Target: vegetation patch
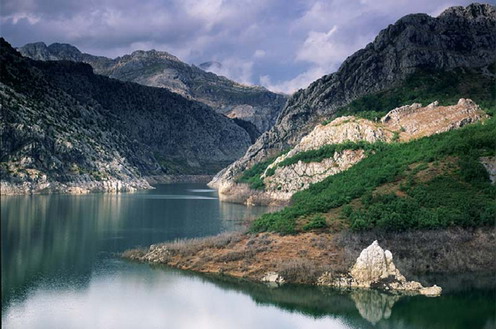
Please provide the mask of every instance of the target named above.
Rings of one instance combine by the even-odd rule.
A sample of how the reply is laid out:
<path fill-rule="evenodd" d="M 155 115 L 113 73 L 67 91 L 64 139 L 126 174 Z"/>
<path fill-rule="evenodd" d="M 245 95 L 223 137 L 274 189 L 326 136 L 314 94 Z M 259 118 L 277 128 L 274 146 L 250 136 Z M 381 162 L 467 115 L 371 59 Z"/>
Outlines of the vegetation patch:
<path fill-rule="evenodd" d="M 266 187 L 261 176 L 274 161 L 280 156 L 288 152 L 291 149 L 287 149 L 282 152 L 278 155 L 270 158 L 265 161 L 256 164 L 250 168 L 244 171 L 242 175 L 235 181 L 238 183 L 246 183 L 250 185 L 250 188 L 258 190 L 262 190 Z"/>
<path fill-rule="evenodd" d="M 319 229 L 327 227 L 326 218 L 322 215 L 314 215 L 310 220 L 308 223 L 303 226 L 303 230 L 308 231 L 308 230 Z"/>
<path fill-rule="evenodd" d="M 482 124 L 474 124 L 463 128 L 405 143 L 383 144 L 380 149 L 346 171 L 333 175 L 303 191 L 296 193 L 292 199 L 292 205 L 277 212 L 263 215 L 252 224 L 251 231 L 274 231 L 286 234 L 296 232 L 297 221 L 302 217 L 325 212 L 338 207 L 347 205 L 354 199 L 361 198 L 365 203 L 362 208 L 348 210 L 344 215 L 349 225 L 356 230 L 364 230 L 378 227 L 383 229 L 397 231 L 418 228 L 431 228 L 453 226 L 481 226 L 493 223 L 496 215 L 496 187 L 490 184 L 487 174 L 477 159 L 482 156 L 494 155 L 496 151 L 496 119 L 491 119 Z M 412 165 L 442 161 L 449 157 L 459 158 L 458 170 L 449 174 L 437 176 L 425 182 L 410 174 Z M 406 196 L 390 195 L 371 196 L 368 201 L 365 195 L 369 195 L 377 188 L 387 183 L 397 182 L 405 179 L 410 182 L 403 187 Z"/>
<path fill-rule="evenodd" d="M 265 171 L 269 165 L 273 163 L 273 161 L 278 157 L 274 157 L 262 162 L 258 163 L 249 169 L 245 170 L 241 176 L 235 182 L 241 183 L 245 183 L 249 184 L 252 189 L 257 189 L 261 190 L 265 188 L 265 186 L 261 176 Z"/>

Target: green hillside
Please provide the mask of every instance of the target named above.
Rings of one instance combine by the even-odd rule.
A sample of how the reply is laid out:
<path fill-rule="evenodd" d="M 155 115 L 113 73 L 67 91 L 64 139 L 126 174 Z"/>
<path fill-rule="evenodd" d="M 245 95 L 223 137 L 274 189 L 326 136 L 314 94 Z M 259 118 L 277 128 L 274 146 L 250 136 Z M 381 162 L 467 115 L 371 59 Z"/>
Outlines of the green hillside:
<path fill-rule="evenodd" d="M 395 143 L 382 146 L 381 151 L 371 155 L 346 171 L 330 177 L 293 196 L 291 205 L 278 212 L 263 215 L 252 224 L 252 231 L 274 231 L 284 233 L 293 233 L 299 230 L 300 225 L 341 206 L 339 215 L 327 219 L 327 224 L 333 226 L 331 221 L 339 221 L 355 230 L 364 230 L 378 227 L 388 230 L 402 230 L 420 228 L 431 228 L 453 226 L 476 226 L 492 224 L 496 215 L 496 187 L 491 184 L 487 173 L 478 159 L 482 156 L 494 155 L 496 151 L 496 119 L 491 119 L 482 124 L 476 124 L 456 130 L 406 143 Z M 395 194 L 384 187 L 388 184 L 398 187 Z"/>

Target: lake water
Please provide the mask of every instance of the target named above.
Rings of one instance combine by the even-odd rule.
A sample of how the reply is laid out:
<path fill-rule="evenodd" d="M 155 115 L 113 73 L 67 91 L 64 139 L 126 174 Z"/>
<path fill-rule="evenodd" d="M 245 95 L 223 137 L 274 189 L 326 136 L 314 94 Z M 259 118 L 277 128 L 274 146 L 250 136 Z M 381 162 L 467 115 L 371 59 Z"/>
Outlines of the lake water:
<path fill-rule="evenodd" d="M 201 184 L 172 184 L 159 186 L 154 190 L 126 194 L 52 195 L 1 197 L 1 236 L 2 328 L 217 328 L 348 328 L 412 328 L 487 329 L 496 328 L 494 274 L 476 278 L 471 276 L 435 279 L 445 287 L 445 294 L 438 298 L 391 296 L 372 291 L 346 293 L 324 288 L 297 286 L 274 287 L 217 276 L 205 276 L 163 267 L 132 263 L 121 260 L 116 254 L 130 248 L 181 238 L 204 236 L 238 228 L 245 221 L 268 210 L 261 207 L 247 207 L 219 202 L 216 192 Z"/>

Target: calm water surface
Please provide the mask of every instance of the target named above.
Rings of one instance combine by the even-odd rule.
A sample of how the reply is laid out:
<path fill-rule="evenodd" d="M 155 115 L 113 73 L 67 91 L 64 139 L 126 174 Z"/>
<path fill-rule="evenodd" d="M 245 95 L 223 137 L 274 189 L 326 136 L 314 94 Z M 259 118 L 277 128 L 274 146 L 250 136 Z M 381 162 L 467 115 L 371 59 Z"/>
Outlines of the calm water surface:
<path fill-rule="evenodd" d="M 158 186 L 156 190 L 126 194 L 97 194 L 78 196 L 56 195 L 1 197 L 1 224 L 2 328 L 253 328 L 437 328 L 496 328 L 494 275 L 477 278 L 470 277 L 430 279 L 445 286 L 446 293 L 441 298 L 411 297 L 397 297 L 374 292 L 345 293 L 323 288 L 294 286 L 273 287 L 216 276 L 204 276 L 166 268 L 126 262 L 118 258 L 115 254 L 130 248 L 174 239 L 204 236 L 235 229 L 248 219 L 255 217 L 269 209 L 259 207 L 247 207 L 219 202 L 216 193 L 201 184 L 173 184 Z"/>

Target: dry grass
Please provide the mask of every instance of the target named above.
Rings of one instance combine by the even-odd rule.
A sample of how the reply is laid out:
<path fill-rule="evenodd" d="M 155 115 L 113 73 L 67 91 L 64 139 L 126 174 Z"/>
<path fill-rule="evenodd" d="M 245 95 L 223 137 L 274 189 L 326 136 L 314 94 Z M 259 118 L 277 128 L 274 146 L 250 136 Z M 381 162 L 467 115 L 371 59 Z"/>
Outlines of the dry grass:
<path fill-rule="evenodd" d="M 395 264 L 405 276 L 428 273 L 457 273 L 479 271 L 496 271 L 496 261 L 494 254 L 496 247 L 496 230 L 492 228 L 466 229 L 455 228 L 439 230 L 415 231 L 398 233 L 372 232 L 354 233 L 344 232 L 336 236 L 336 244 L 344 250 L 343 257 L 347 265 L 351 266 L 364 248 L 368 246 L 372 241 L 377 240 L 383 249 L 389 249 L 393 254 Z"/>
<path fill-rule="evenodd" d="M 176 241 L 153 246 L 148 250 L 139 249 L 126 252 L 122 255 L 126 258 L 155 263 L 162 263 L 178 268 L 207 273 L 220 273 L 259 281 L 267 272 L 275 271 L 284 277 L 287 282 L 295 283 L 314 284 L 323 272 L 346 273 L 354 263 L 362 250 L 377 239 L 382 248 L 392 250 L 395 264 L 407 278 L 417 274 L 430 273 L 454 273 L 478 271 L 496 271 L 496 262 L 494 258 L 496 247 L 496 228 L 469 229 L 452 229 L 395 233 L 388 232 L 338 233 L 312 232 L 283 236 L 273 233 L 252 234 L 237 232 L 225 233 L 212 237 Z"/>
<path fill-rule="evenodd" d="M 325 266 L 307 258 L 300 257 L 300 258 L 291 259 L 279 262 L 276 267 L 276 271 L 287 281 L 293 283 L 309 283 L 311 284 L 317 282 L 318 277 L 325 271 Z"/>
<path fill-rule="evenodd" d="M 179 255 L 182 256 L 193 256 L 202 250 L 209 249 L 217 249 L 228 248 L 232 245 L 234 245 L 243 239 L 243 232 L 226 232 L 213 236 L 200 238 L 178 239 L 171 242 L 164 243 L 157 245 L 158 247 L 165 248 L 171 256 Z"/>

